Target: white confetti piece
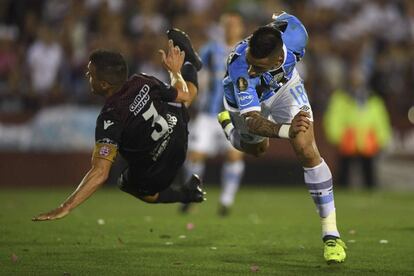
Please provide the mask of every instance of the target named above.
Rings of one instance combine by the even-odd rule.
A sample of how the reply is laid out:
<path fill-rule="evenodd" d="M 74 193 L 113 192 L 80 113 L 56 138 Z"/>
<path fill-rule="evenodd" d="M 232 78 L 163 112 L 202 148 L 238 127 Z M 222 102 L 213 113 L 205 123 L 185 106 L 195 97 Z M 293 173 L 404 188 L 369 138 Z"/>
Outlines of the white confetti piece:
<path fill-rule="evenodd" d="M 186 235 L 180 235 L 179 238 L 181 239 L 185 239 L 186 237 Z"/>
<path fill-rule="evenodd" d="M 346 241 L 349 243 L 355 243 L 357 241 L 355 240 L 351 240 L 353 239 Z"/>
<path fill-rule="evenodd" d="M 173 242 L 165 242 L 165 245 L 173 245 Z"/>
<path fill-rule="evenodd" d="M 383 239 L 378 242 L 381 244 L 387 244 L 388 242 L 388 240 Z"/>
<path fill-rule="evenodd" d="M 213 247 L 215 246 L 209 248 L 212 250 L 217 250 L 217 247 Z"/>
<path fill-rule="evenodd" d="M 104 225 L 105 224 L 105 220 L 103 219 L 98 219 L 97 222 L 99 225 Z"/>

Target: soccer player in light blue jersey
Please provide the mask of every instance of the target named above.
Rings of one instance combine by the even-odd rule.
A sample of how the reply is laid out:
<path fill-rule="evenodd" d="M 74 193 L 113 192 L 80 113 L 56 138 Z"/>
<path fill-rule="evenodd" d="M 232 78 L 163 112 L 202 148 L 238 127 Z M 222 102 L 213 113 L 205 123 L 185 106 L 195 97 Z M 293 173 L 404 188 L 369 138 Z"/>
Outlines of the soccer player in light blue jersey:
<path fill-rule="evenodd" d="M 332 176 L 329 167 L 321 157 L 315 142 L 312 111 L 302 80 L 294 66 L 303 58 L 308 37 L 305 27 L 295 16 L 285 13 L 273 16 L 274 21 L 266 26 L 259 27 L 252 35 L 237 45 L 228 58 L 227 65 L 227 74 L 223 81 L 225 94 L 223 99 L 226 111 L 219 113 L 218 118 L 226 135 L 234 147 L 249 154 L 259 156 L 269 147 L 268 138 L 284 138 L 289 140 L 298 158 L 304 169 L 304 179 L 318 211 L 322 226 L 322 236 L 324 243 L 324 258 L 329 263 L 340 263 L 344 261 L 346 256 L 346 245 L 341 239 L 336 224 L 336 216 L 333 193 Z"/>
<path fill-rule="evenodd" d="M 196 117 L 190 125 L 189 154 L 185 164 L 186 174 L 189 178 L 192 174 L 197 174 L 202 178 L 204 172 L 206 159 L 219 154 L 225 154 L 225 161 L 222 167 L 221 180 L 221 192 L 218 213 L 223 216 L 228 215 L 230 208 L 233 204 L 244 170 L 243 153 L 233 148 L 231 144 L 226 138 L 219 124 L 217 124 L 216 117 L 219 112 L 223 110 L 223 89 L 222 80 L 226 70 L 226 60 L 234 45 L 242 40 L 244 29 L 242 18 L 237 12 L 225 12 L 220 19 L 220 28 L 223 32 L 223 37 L 216 37 L 205 44 L 200 51 L 200 55 L 203 63 L 203 68 L 200 72 L 200 79 L 206 82 L 200 85 L 200 97 L 198 101 L 198 113 Z M 189 205 L 184 205 L 181 210 L 185 213 L 188 209 Z"/>

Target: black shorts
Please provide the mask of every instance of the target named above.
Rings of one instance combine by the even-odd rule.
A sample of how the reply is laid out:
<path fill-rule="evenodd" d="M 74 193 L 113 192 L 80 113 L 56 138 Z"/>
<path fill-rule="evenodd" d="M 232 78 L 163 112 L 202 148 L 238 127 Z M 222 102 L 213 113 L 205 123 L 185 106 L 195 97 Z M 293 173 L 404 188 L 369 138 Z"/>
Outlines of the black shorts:
<path fill-rule="evenodd" d="M 118 182 L 120 189 L 137 197 L 149 195 L 153 195 L 169 187 L 173 182 L 184 162 L 187 154 L 188 136 L 188 128 L 187 130 L 188 116 L 186 108 L 179 108 L 172 106 L 168 108 L 170 113 L 177 117 L 178 121 L 172 132 L 167 146 L 165 150 L 155 162 L 134 162 L 134 160 L 128 160 L 128 167 L 121 175 Z"/>

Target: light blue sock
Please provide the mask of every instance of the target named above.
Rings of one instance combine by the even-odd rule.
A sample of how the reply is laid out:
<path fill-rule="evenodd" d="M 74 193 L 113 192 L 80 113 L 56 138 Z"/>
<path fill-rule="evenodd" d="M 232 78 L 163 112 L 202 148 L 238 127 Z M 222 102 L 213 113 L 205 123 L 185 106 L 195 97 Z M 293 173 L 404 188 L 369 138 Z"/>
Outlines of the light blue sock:
<path fill-rule="evenodd" d="M 234 199 L 239 187 L 241 179 L 243 175 L 245 166 L 244 161 L 240 160 L 235 162 L 227 162 L 223 164 L 222 171 L 222 176 L 221 181 L 222 189 L 220 199 L 220 203 L 225 206 L 230 206 L 234 203 Z"/>
<path fill-rule="evenodd" d="M 332 175 L 330 169 L 323 159 L 320 164 L 312 168 L 304 168 L 304 178 L 310 194 L 317 208 L 317 210 L 321 219 L 322 227 L 322 237 L 329 235 L 339 237 L 340 235 L 337 229 L 336 224 L 336 219 L 334 199 L 333 192 Z"/>

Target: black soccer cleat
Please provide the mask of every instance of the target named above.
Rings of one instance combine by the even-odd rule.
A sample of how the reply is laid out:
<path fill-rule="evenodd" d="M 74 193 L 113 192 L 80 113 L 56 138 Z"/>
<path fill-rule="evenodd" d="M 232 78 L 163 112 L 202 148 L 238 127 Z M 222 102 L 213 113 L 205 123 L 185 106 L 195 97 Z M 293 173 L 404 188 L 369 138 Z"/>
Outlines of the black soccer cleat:
<path fill-rule="evenodd" d="M 173 41 L 174 46 L 178 46 L 181 50 L 185 52 L 185 61 L 189 61 L 195 67 L 197 71 L 201 70 L 202 66 L 202 63 L 201 59 L 193 47 L 190 39 L 188 35 L 184 32 L 179 29 L 175 28 L 167 30 L 167 37 Z"/>
<path fill-rule="evenodd" d="M 184 184 L 182 188 L 182 192 L 186 194 L 186 199 L 182 202 L 185 203 L 198 202 L 202 202 L 205 200 L 204 196 L 206 193 L 202 190 L 201 185 L 202 184 L 200 179 L 197 175 L 193 174 L 189 180 Z"/>

